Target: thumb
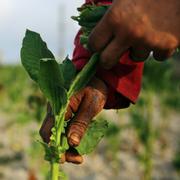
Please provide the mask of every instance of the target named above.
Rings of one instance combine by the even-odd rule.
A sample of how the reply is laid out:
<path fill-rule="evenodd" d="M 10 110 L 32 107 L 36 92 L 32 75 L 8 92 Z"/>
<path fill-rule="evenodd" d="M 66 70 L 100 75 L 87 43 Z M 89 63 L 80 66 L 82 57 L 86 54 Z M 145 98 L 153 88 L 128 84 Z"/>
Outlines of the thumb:
<path fill-rule="evenodd" d="M 98 114 L 103 108 L 105 104 L 106 100 L 106 96 L 101 92 L 98 90 L 91 87 L 85 87 L 87 88 L 83 89 L 83 95 L 84 95 L 82 99 L 78 109 L 74 117 L 71 121 L 68 129 L 68 133 L 67 135 L 69 144 L 72 146 L 78 146 L 82 138 L 85 133 L 88 126 L 92 118 Z"/>

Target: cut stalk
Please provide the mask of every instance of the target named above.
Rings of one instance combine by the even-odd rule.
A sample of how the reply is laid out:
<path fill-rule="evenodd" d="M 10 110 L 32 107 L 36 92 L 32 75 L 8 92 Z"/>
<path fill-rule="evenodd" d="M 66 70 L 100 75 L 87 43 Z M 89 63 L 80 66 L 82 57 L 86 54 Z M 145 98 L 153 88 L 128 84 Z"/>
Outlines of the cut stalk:
<path fill-rule="evenodd" d="M 69 100 L 74 93 L 79 90 L 81 90 L 78 88 L 85 86 L 89 81 L 95 74 L 96 72 L 96 68 L 95 68 L 98 62 L 99 58 L 99 54 L 94 54 L 92 57 L 83 69 L 83 70 L 79 72 L 71 86 L 68 92 L 68 99 L 66 105 L 62 107 L 58 116 L 56 116 L 55 121 L 57 123 L 57 127 L 55 141 L 57 147 L 60 147 L 61 145 L 61 137 L 64 124 L 65 118 L 66 109 L 67 109 L 69 102 Z M 59 162 L 58 164 L 53 158 L 52 156 L 51 167 L 51 180 L 58 180 L 59 174 Z M 78 85 L 80 84 L 81 86 Z"/>
<path fill-rule="evenodd" d="M 60 112 L 58 116 L 57 115 L 55 120 L 58 125 L 58 127 L 56 131 L 56 141 L 55 139 L 56 145 L 57 147 L 61 145 L 61 137 L 64 123 L 65 119 L 65 115 L 66 111 L 69 101 L 68 102 L 65 107 L 66 108 L 63 108 Z M 52 159 L 51 166 L 51 180 L 58 180 L 59 178 L 59 163 L 58 163 Z"/>
<path fill-rule="evenodd" d="M 59 163 L 53 162 L 51 164 L 51 180 L 58 180 L 59 176 Z"/>

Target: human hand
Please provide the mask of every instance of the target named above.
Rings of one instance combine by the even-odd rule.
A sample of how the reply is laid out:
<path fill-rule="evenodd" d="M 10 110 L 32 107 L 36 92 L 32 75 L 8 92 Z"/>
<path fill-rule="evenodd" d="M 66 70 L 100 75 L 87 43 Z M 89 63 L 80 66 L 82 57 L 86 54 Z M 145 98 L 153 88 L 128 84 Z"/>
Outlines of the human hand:
<path fill-rule="evenodd" d="M 94 29 L 90 36 L 89 41 L 89 46 L 92 51 L 97 52 L 101 52 L 101 63 L 104 68 L 109 69 L 113 67 L 117 63 L 124 52 L 130 49 L 130 53 L 131 57 L 135 60 L 144 60 L 148 58 L 151 51 L 153 51 L 153 55 L 156 60 L 163 60 L 171 56 L 175 51 L 180 44 L 180 0 L 158 0 L 160 1 L 152 0 L 114 0 L 111 7 L 102 19 Z"/>
<path fill-rule="evenodd" d="M 72 147 L 78 146 L 89 124 L 93 118 L 94 117 L 102 110 L 106 102 L 107 96 L 107 90 L 106 86 L 102 80 L 95 78 L 93 78 L 89 84 L 83 89 L 78 92 L 73 96 L 71 97 L 69 105 L 66 112 L 65 119 L 68 120 L 70 119 L 70 123 L 67 130 L 67 136 L 69 145 Z M 44 141 L 44 142 L 49 143 L 51 134 L 51 130 L 54 124 L 54 115 L 52 114 L 52 110 L 50 105 L 48 104 L 47 110 L 47 114 L 40 130 L 40 134 Z M 64 154 L 66 155 L 62 158 L 62 162 L 67 161 L 67 162 L 71 162 L 77 164 L 79 164 L 83 162 L 83 158 L 72 148 L 71 148 Z"/>

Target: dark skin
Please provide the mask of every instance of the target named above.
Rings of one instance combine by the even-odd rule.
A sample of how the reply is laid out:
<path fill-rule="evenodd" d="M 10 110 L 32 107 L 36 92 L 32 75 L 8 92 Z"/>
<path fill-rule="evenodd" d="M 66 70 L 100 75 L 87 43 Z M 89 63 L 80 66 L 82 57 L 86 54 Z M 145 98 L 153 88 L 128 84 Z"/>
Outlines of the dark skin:
<path fill-rule="evenodd" d="M 89 47 L 95 52 L 101 52 L 101 65 L 106 69 L 111 69 L 119 60 L 123 53 L 129 49 L 130 49 L 131 58 L 143 60 L 147 59 L 152 50 L 154 58 L 158 60 L 163 60 L 171 56 L 180 44 L 180 1 L 178 0 L 114 0 L 110 9 L 92 32 L 89 39 Z M 107 89 L 105 83 L 95 77 L 87 87 L 83 89 L 72 97 L 66 114 L 66 119 L 72 119 L 67 134 L 69 144 L 73 147 L 78 145 L 86 130 L 91 119 L 99 113 L 103 108 L 106 102 L 107 96 Z M 53 125 L 54 119 L 49 106 L 48 108 L 48 113 L 40 130 L 40 133 L 45 142 L 49 143 L 49 138 L 51 134 L 51 128 Z M 62 160 L 68 162 L 72 162 L 77 164 L 82 163 L 83 158 L 71 149 L 67 151 Z M 123 102 L 123 96 L 119 100 Z M 75 117 L 72 117 L 72 113 L 75 113 Z"/>
<path fill-rule="evenodd" d="M 70 101 L 65 117 L 66 120 L 71 120 L 71 122 L 67 130 L 67 136 L 69 144 L 71 147 L 75 147 L 78 146 L 89 124 L 93 118 L 94 117 L 102 110 L 106 102 L 107 96 L 107 88 L 104 82 L 97 78 L 93 78 L 89 84 L 73 96 L 71 97 Z M 40 130 L 40 134 L 44 141 L 44 142 L 49 143 L 51 134 L 51 128 L 53 127 L 54 121 L 54 115 L 52 114 L 52 110 L 50 104 L 48 104 L 47 109 L 47 114 Z M 77 164 L 83 163 L 83 159 L 73 148 L 70 148 L 65 154 L 62 158 L 61 163 L 66 162 L 64 161 L 71 162 Z M 72 115 L 75 114 L 74 116 Z"/>
<path fill-rule="evenodd" d="M 124 52 L 130 49 L 130 53 L 132 58 L 137 59 L 144 60 L 148 58 L 151 51 L 153 52 L 153 55 L 156 60 L 163 60 L 173 55 L 175 51 L 180 45 L 180 1 L 178 0 L 114 0 L 110 9 L 103 18 L 94 29 L 90 36 L 89 41 L 89 47 L 95 52 L 101 52 L 101 65 L 106 69 L 110 69 L 117 63 Z"/>
<path fill-rule="evenodd" d="M 108 91 L 105 83 L 101 80 L 95 77 L 94 77 L 87 86 L 71 97 L 69 105 L 67 109 L 67 112 L 64 119 L 69 120 L 70 118 L 70 124 L 67 130 L 67 136 L 69 145 L 71 146 L 69 150 L 62 156 L 61 161 L 60 163 L 69 162 L 76 164 L 81 164 L 83 161 L 83 157 L 78 154 L 73 147 L 74 147 L 78 146 L 82 138 L 85 133 L 88 126 L 91 121 L 103 108 L 106 102 L 108 94 Z M 40 130 L 40 134 L 45 143 L 49 143 L 51 134 L 51 128 L 53 127 L 54 123 L 54 115 L 52 114 L 52 110 L 50 105 L 48 102 L 47 109 L 47 113 L 41 128 Z M 128 107 L 129 105 L 129 101 L 123 96 L 119 94 L 118 94 L 116 98 L 118 99 L 119 103 L 119 107 L 124 108 Z"/>

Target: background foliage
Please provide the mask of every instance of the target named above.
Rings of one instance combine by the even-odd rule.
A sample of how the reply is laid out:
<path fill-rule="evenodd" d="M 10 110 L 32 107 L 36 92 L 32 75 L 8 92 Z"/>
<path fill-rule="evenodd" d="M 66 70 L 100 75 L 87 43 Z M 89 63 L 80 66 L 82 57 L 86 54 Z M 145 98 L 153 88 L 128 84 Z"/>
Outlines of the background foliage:
<path fill-rule="evenodd" d="M 83 180 L 87 179 L 91 180 L 102 179 L 132 179 L 132 177 L 136 179 L 179 179 L 180 163 L 180 144 L 179 140 L 180 132 L 179 118 L 180 112 L 180 66 L 178 54 L 172 59 L 162 63 L 157 62 L 151 59 L 146 62 L 144 73 L 143 86 L 139 101 L 136 105 L 124 110 L 112 111 L 104 111 L 98 116 L 99 120 L 104 119 L 109 120 L 110 126 L 106 136 L 96 151 L 90 156 L 85 158 L 85 163 L 81 166 L 77 166 L 69 164 L 64 164 L 64 170 L 72 180 Z M 45 100 L 36 86 L 29 78 L 21 66 L 6 66 L 0 65 L 1 76 L 0 81 L 0 130 L 1 139 L 0 142 L 0 179 L 32 179 L 44 179 L 48 174 L 46 162 L 43 159 L 43 150 L 36 141 L 39 139 L 38 130 L 45 114 Z"/>

